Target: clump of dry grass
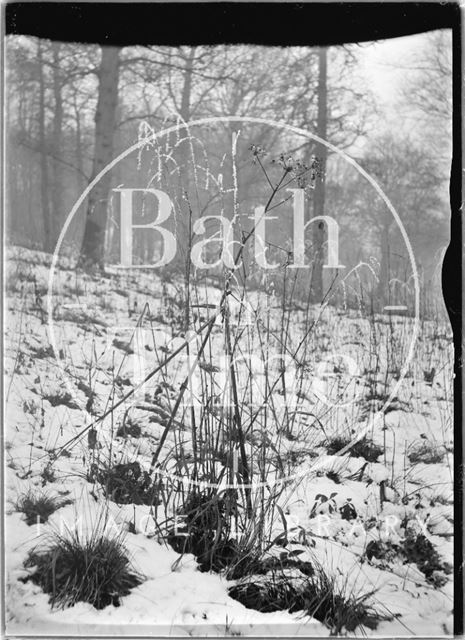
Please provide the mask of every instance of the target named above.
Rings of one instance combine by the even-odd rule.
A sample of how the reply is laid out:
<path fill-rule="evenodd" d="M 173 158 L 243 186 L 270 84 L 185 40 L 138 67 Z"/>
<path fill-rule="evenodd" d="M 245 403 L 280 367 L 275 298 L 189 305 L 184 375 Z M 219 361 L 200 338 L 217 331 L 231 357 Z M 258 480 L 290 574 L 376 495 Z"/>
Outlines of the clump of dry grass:
<path fill-rule="evenodd" d="M 376 462 L 381 454 L 383 453 L 383 448 L 377 445 L 367 438 L 363 437 L 351 446 L 348 452 L 351 457 L 362 457 L 368 462 Z M 348 437 L 336 436 L 327 442 L 327 451 L 329 455 L 335 455 L 342 449 L 349 444 L 350 440 Z"/>
<path fill-rule="evenodd" d="M 305 563 L 301 566 L 305 571 L 299 570 L 299 562 L 291 571 L 283 563 L 280 567 L 278 562 L 264 575 L 250 575 L 240 580 L 228 591 L 230 596 L 240 602 L 245 606 L 263 612 L 270 612 L 286 610 L 292 613 L 301 611 L 325 624 L 330 630 L 332 635 L 338 635 L 344 630 L 352 632 L 361 627 L 375 629 L 382 616 L 369 601 L 375 592 L 358 594 L 349 589 L 346 582 L 342 583 L 328 573 L 317 560 L 310 563 Z"/>
<path fill-rule="evenodd" d="M 228 527 L 230 512 L 233 507 L 234 495 L 231 501 L 215 489 L 200 491 L 195 488 L 185 499 L 182 506 L 178 511 L 176 525 L 168 534 L 167 540 L 178 553 L 194 553 L 202 571 L 222 571 L 230 564 L 237 552 L 237 543 L 229 535 Z"/>
<path fill-rule="evenodd" d="M 411 463 L 415 463 L 434 464 L 442 462 L 445 456 L 446 452 L 445 448 L 429 441 L 420 441 L 412 444 L 408 453 L 408 458 Z"/>
<path fill-rule="evenodd" d="M 71 500 L 64 500 L 53 496 L 43 491 L 38 491 L 31 489 L 19 496 L 15 504 L 15 509 L 25 515 L 26 522 L 29 526 L 38 523 L 45 523 L 51 515 L 61 507 L 71 503 Z"/>
<path fill-rule="evenodd" d="M 65 535 L 54 534 L 48 546 L 44 549 L 31 551 L 25 563 L 25 568 L 35 568 L 32 574 L 25 580 L 30 580 L 41 587 L 45 593 L 49 594 L 52 607 L 64 608 L 73 606 L 78 602 L 87 602 L 99 610 L 109 605 L 120 606 L 122 597 L 128 595 L 131 590 L 143 582 L 143 577 L 131 564 L 121 536 L 109 537 L 97 528 L 88 538 L 81 537 L 76 531 Z"/>

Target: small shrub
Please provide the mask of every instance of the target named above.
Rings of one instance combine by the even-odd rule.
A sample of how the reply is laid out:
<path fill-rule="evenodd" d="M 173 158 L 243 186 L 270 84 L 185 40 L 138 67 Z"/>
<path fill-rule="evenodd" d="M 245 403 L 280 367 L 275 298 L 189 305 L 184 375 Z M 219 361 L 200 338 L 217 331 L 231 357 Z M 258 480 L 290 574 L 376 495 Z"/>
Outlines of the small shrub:
<path fill-rule="evenodd" d="M 367 601 L 372 594 L 357 595 L 347 592 L 346 585 L 338 585 L 335 578 L 328 575 L 319 563 L 313 562 L 311 571 L 298 571 L 298 564 L 291 572 L 283 568 L 270 570 L 265 576 L 247 576 L 228 590 L 229 595 L 247 607 L 264 612 L 287 610 L 292 613 L 302 611 L 326 625 L 333 635 L 341 633 L 342 630 L 353 631 L 362 625 L 374 629 L 381 617 Z"/>
<path fill-rule="evenodd" d="M 214 490 L 201 491 L 194 489 L 186 498 L 177 513 L 176 526 L 168 532 L 167 540 L 177 553 L 191 553 L 196 557 L 201 571 L 215 571 L 220 572 L 236 563 L 241 554 L 237 541 L 230 537 L 229 523 L 233 511 L 238 508 L 232 491 L 223 496 Z"/>
<path fill-rule="evenodd" d="M 30 349 L 35 357 L 35 358 L 44 359 L 50 358 L 54 358 L 54 352 L 53 347 L 49 345 L 50 346 L 44 347 L 43 346 L 36 348 L 34 347 Z"/>
<path fill-rule="evenodd" d="M 339 586 L 334 577 L 328 575 L 320 565 L 315 565 L 315 575 L 307 580 L 301 595 L 302 609 L 312 617 L 320 621 L 330 629 L 332 635 L 340 634 L 343 629 L 352 632 L 362 626 L 375 630 L 381 615 L 367 602 L 374 592 L 358 595 L 348 591 L 345 584 Z M 299 610 L 295 606 L 290 608 L 290 612 Z M 300 602 L 295 604 L 299 606 Z"/>
<path fill-rule="evenodd" d="M 76 532 L 61 535 L 55 534 L 48 547 L 40 551 L 32 550 L 24 564 L 26 568 L 36 567 L 34 572 L 26 578 L 42 588 L 44 592 L 50 595 L 49 601 L 52 607 L 64 608 L 73 606 L 78 602 L 87 602 L 99 610 L 109 605 L 119 606 L 121 597 L 128 595 L 132 589 L 142 583 L 143 577 L 132 567 L 121 537 L 110 538 L 98 531 L 83 541 Z"/>
<path fill-rule="evenodd" d="M 363 438 L 359 441 L 351 448 L 350 453 L 353 457 L 362 457 L 368 462 L 372 463 L 377 461 L 379 457 L 383 452 L 383 448 L 376 444 L 366 438 Z"/>
<path fill-rule="evenodd" d="M 100 483 L 104 491 L 106 497 L 119 504 L 154 505 L 159 504 L 158 491 L 158 484 L 154 483 L 147 472 L 143 470 L 138 462 L 134 461 L 135 462 L 118 464 L 112 466 L 100 468 L 94 462 L 91 466 L 88 476 L 89 481 L 94 482 L 96 481 Z"/>
<path fill-rule="evenodd" d="M 410 449 L 408 456 L 409 462 L 414 463 L 435 464 L 443 461 L 445 454 L 445 450 L 435 444 L 428 441 L 421 441 L 423 442 L 414 443 Z"/>
<path fill-rule="evenodd" d="M 61 507 L 71 503 L 71 500 L 61 500 L 44 492 L 35 492 L 31 489 L 17 499 L 15 506 L 16 510 L 24 514 L 27 525 L 32 525 L 38 522 L 45 523 L 52 514 Z"/>
<path fill-rule="evenodd" d="M 448 580 L 444 575 L 450 573 L 452 569 L 450 565 L 442 560 L 432 543 L 422 534 L 417 535 L 408 530 L 405 538 L 400 545 L 389 541 L 384 542 L 377 540 L 373 540 L 367 545 L 365 553 L 369 561 L 373 558 L 380 560 L 386 563 L 394 561 L 398 559 L 405 563 L 415 563 L 420 571 L 424 574 L 427 580 L 438 586 L 442 586 Z"/>
<path fill-rule="evenodd" d="M 228 592 L 229 596 L 238 601 L 246 607 L 252 609 L 265 613 L 288 610 L 296 606 L 300 608 L 293 610 L 302 610 L 302 603 L 301 590 L 297 581 L 293 581 L 285 573 L 271 573 L 273 574 L 262 576 L 249 576 L 241 580 L 235 585 L 229 588 Z"/>
<path fill-rule="evenodd" d="M 348 451 L 349 455 L 353 457 L 363 457 L 368 463 L 376 462 L 383 451 L 382 447 L 375 444 L 370 440 L 365 437 L 363 437 L 354 444 Z M 329 455 L 335 455 L 350 443 L 350 439 L 345 437 L 336 436 L 327 443 L 327 451 Z"/>
<path fill-rule="evenodd" d="M 73 398 L 69 392 L 61 392 L 45 395 L 44 394 L 44 399 L 49 401 L 49 402 L 53 408 L 60 405 L 64 405 L 71 409 L 79 409 L 79 405 L 77 403 Z"/>
<path fill-rule="evenodd" d="M 390 541 L 371 540 L 366 547 L 365 554 L 368 560 L 370 561 L 374 558 L 383 561 L 386 565 L 390 562 L 394 562 L 401 554 L 401 549 L 399 545 Z"/>
<path fill-rule="evenodd" d="M 433 544 L 422 534 L 416 535 L 410 535 L 406 536 L 403 546 L 403 550 L 407 558 L 408 562 L 415 562 L 420 570 L 430 582 L 435 572 L 441 572 L 450 573 L 451 567 L 441 559 Z"/>

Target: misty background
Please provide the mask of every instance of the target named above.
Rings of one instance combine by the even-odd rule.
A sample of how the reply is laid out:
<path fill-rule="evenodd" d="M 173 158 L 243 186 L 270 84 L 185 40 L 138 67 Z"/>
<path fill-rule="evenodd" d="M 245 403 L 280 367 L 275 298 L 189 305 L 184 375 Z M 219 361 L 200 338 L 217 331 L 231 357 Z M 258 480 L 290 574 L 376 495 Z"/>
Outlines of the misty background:
<path fill-rule="evenodd" d="M 311 131 L 348 153 L 375 179 L 396 208 L 412 245 L 423 290 L 432 299 L 441 302 L 440 273 L 444 251 L 449 241 L 452 90 L 451 31 L 443 30 L 378 42 L 326 47 L 265 47 L 252 45 L 115 47 L 54 42 L 26 36 L 6 37 L 7 243 L 52 252 L 69 211 L 88 184 L 109 161 L 142 138 L 175 124 L 206 117 L 231 115 L 265 118 Z M 322 169 L 312 191 L 307 190 L 307 216 L 327 215 L 336 218 L 340 228 L 342 263 L 352 266 L 361 260 L 372 260 L 383 288 L 393 279 L 406 283 L 411 275 L 405 245 L 392 215 L 358 172 L 324 146 L 286 136 L 276 136 L 265 126 L 236 126 L 226 123 L 211 130 L 208 149 L 199 143 L 194 153 L 208 157 L 208 175 L 231 175 L 231 135 L 242 134 L 236 158 L 241 186 L 241 204 L 250 212 L 266 197 L 267 185 L 255 181 L 249 165 L 254 160 L 251 145 L 258 146 L 267 162 L 279 162 L 280 153 L 310 169 L 315 158 Z M 117 166 L 88 194 L 84 214 L 74 217 L 63 246 L 92 263 L 119 261 L 119 209 L 112 190 L 119 185 L 144 187 L 150 183 L 155 151 L 148 146 L 135 163 Z M 169 268 L 181 269 L 188 245 L 186 203 L 195 189 L 198 200 L 190 220 L 218 213 L 218 199 L 222 199 L 222 212 L 230 210 L 218 185 L 206 182 L 199 197 L 198 173 L 188 164 L 193 150 L 192 141 L 179 139 L 179 135 L 167 140 L 174 168 L 165 172 L 160 182 L 173 196 L 176 212 L 174 223 L 181 239 L 180 261 Z M 270 253 L 284 251 L 292 232 L 290 209 L 281 213 L 280 224 L 266 228 Z M 161 250 L 155 234 L 134 232 L 134 253 L 141 264 L 155 259 Z M 321 298 L 324 286 L 316 268 L 315 298 Z M 325 241 L 314 231 L 308 251 Z"/>

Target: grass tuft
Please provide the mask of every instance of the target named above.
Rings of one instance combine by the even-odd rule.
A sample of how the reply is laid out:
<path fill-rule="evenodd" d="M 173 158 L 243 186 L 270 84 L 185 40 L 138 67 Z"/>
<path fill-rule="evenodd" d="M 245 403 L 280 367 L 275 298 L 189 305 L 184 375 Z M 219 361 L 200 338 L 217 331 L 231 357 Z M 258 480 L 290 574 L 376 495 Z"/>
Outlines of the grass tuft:
<path fill-rule="evenodd" d="M 383 452 L 383 448 L 377 445 L 367 438 L 363 437 L 350 448 L 348 452 L 351 457 L 362 457 L 368 462 L 372 463 L 377 461 L 379 457 Z M 351 439 L 340 436 L 336 436 L 328 441 L 327 446 L 327 451 L 329 455 L 335 455 L 349 443 Z"/>
<path fill-rule="evenodd" d="M 228 523 L 230 521 L 231 511 L 236 508 L 233 492 L 231 491 L 226 495 L 221 495 L 215 490 L 198 491 L 194 489 L 184 502 L 177 515 L 176 526 L 168 533 L 167 540 L 177 553 L 191 553 L 196 557 L 201 571 L 214 571 L 219 572 L 229 567 L 238 556 L 239 552 L 237 541 L 231 538 Z"/>
<path fill-rule="evenodd" d="M 369 601 L 374 592 L 356 594 L 348 589 L 346 584 L 339 584 L 335 577 L 327 574 L 321 565 L 315 564 L 315 574 L 307 580 L 301 595 L 302 608 L 307 614 L 325 624 L 331 631 L 332 635 L 340 634 L 343 629 L 352 632 L 361 627 L 376 628 L 381 617 Z M 290 612 L 297 611 L 301 608 L 297 602 L 299 608 L 291 607 Z"/>
<path fill-rule="evenodd" d="M 434 443 L 427 441 L 422 441 L 413 444 L 410 448 L 408 455 L 408 458 L 411 463 L 437 464 L 442 462 L 445 456 L 446 450 L 442 448 Z"/>
<path fill-rule="evenodd" d="M 51 515 L 61 507 L 73 502 L 69 500 L 62 500 L 56 497 L 51 496 L 45 492 L 37 492 L 31 489 L 19 496 L 15 504 L 16 510 L 24 514 L 26 522 L 29 526 L 38 523 L 36 522 L 45 523 Z"/>
<path fill-rule="evenodd" d="M 49 547 L 40 551 L 32 550 L 25 562 L 25 568 L 35 567 L 34 572 L 26 579 L 41 587 L 45 593 L 49 594 L 51 607 L 64 608 L 73 606 L 78 602 L 87 602 L 99 610 L 109 605 L 120 606 L 120 599 L 143 582 L 143 576 L 132 567 L 121 537 L 108 537 L 101 532 L 93 533 L 89 539 L 81 539 L 78 533 L 74 532 L 64 535 L 54 534 Z"/>
<path fill-rule="evenodd" d="M 286 610 L 292 613 L 302 611 L 326 625 L 331 631 L 332 635 L 340 634 L 344 629 L 351 632 L 360 627 L 376 628 L 381 616 L 368 601 L 374 592 L 358 595 L 349 591 L 346 584 L 340 584 L 335 577 L 328 575 L 324 569 L 318 562 L 313 562 L 312 570 L 298 571 L 298 562 L 292 571 L 284 565 L 278 569 L 274 568 L 264 576 L 259 575 L 248 576 L 240 580 L 228 590 L 229 595 L 247 607 L 263 612 L 270 612 Z"/>

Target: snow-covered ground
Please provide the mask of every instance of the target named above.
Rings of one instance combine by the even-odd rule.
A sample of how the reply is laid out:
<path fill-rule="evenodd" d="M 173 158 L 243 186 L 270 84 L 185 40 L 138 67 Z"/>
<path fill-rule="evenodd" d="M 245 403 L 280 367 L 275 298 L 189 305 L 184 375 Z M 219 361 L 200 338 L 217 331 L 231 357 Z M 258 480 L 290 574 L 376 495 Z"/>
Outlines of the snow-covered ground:
<path fill-rule="evenodd" d="M 207 349 L 202 351 L 198 328 L 212 318 L 222 293 L 210 283 L 197 287 L 191 305 L 191 333 L 182 332 L 182 282 L 162 282 L 158 276 L 115 272 L 104 278 L 79 274 L 63 263 L 56 269 L 49 297 L 50 260 L 43 254 L 14 248 L 9 257 L 6 278 L 5 341 L 5 430 L 6 495 L 7 633 L 22 635 L 193 635 L 328 636 L 330 628 L 300 611 L 263 613 L 247 607 L 227 595 L 232 583 L 221 573 L 200 572 L 193 554 L 179 555 L 158 533 L 162 513 L 145 504 L 120 504 L 105 497 L 102 487 L 88 475 L 92 465 L 137 461 L 148 474 L 156 447 L 168 481 L 182 480 L 178 452 L 182 450 L 183 470 L 189 469 L 195 454 L 190 429 L 192 416 L 201 416 L 205 376 L 220 397 L 228 385 L 222 313 L 216 317 Z M 414 324 L 410 317 L 366 316 L 358 311 L 328 306 L 294 310 L 286 330 L 287 352 L 300 354 L 286 362 L 286 402 L 279 384 L 270 396 L 264 362 L 281 335 L 283 318 L 278 298 L 264 300 L 262 293 L 250 292 L 246 308 L 230 295 L 231 325 L 247 324 L 248 353 L 255 357 L 236 365 L 240 389 L 253 388 L 253 403 L 275 402 L 274 423 L 258 424 L 249 436 L 251 451 L 254 440 L 267 437 L 268 484 L 282 484 L 277 499 L 280 509 L 270 524 L 274 536 L 285 532 L 288 550 L 301 552 L 300 559 L 317 560 L 351 593 L 373 592 L 370 601 L 380 616 L 377 628 L 354 631 L 377 636 L 443 636 L 452 634 L 453 492 L 452 338 L 449 324 L 431 320 L 422 321 L 413 359 L 402 377 Z M 48 595 L 26 578 L 31 571 L 23 566 L 28 554 L 50 531 L 77 526 L 89 531 L 104 512 L 108 527 L 126 531 L 125 543 L 135 566 L 145 575 L 143 583 L 122 600 L 121 606 L 98 610 L 84 602 L 63 610 L 50 608 Z M 18 497 L 33 488 L 67 501 L 44 524 L 29 526 L 15 507 Z M 427 572 L 420 551 L 417 562 L 405 560 L 406 541 L 425 537 L 437 552 L 437 566 Z M 201 366 L 196 366 L 184 401 L 164 442 L 160 444 L 184 377 L 198 355 Z M 374 455 L 343 445 L 359 435 L 372 442 Z M 181 352 L 146 383 L 142 379 L 179 348 Z M 312 325 L 312 331 L 304 355 L 297 347 Z M 92 443 L 86 429 L 96 421 L 96 441 Z M 190 342 L 189 357 L 183 357 L 186 337 Z M 250 459 L 256 478 L 261 465 Z M 279 357 L 270 366 L 279 372 Z M 279 427 L 288 420 L 290 433 Z M 174 509 L 171 497 L 165 509 Z M 307 373 L 302 383 L 301 366 Z M 128 395 L 136 384 L 137 394 Z"/>

